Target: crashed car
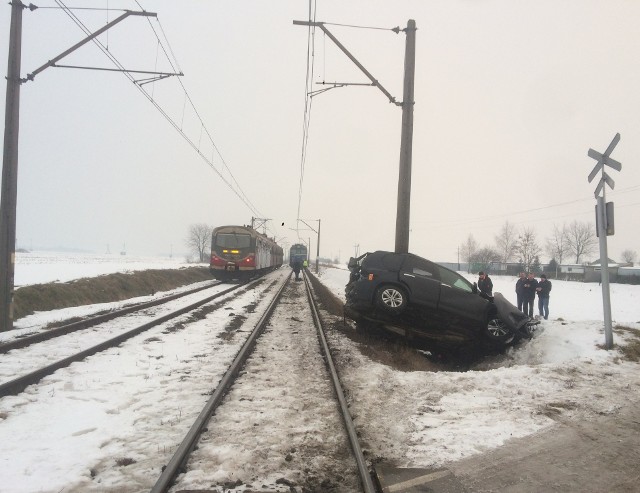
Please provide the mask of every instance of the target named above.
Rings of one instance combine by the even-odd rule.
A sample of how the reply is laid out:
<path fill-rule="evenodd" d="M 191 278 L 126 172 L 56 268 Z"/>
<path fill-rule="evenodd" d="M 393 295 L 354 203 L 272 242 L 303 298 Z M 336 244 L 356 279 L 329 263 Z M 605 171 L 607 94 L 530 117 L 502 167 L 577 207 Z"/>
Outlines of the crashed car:
<path fill-rule="evenodd" d="M 456 272 L 414 254 L 374 251 L 349 260 L 350 280 L 346 287 L 345 316 L 357 322 L 373 322 L 412 341 L 436 344 L 442 347 L 452 348 L 480 342 L 495 346 L 503 346 L 511 343 L 518 334 L 529 335 L 536 322 L 532 321 L 497 292 L 494 297 L 483 296 L 476 286 Z"/>

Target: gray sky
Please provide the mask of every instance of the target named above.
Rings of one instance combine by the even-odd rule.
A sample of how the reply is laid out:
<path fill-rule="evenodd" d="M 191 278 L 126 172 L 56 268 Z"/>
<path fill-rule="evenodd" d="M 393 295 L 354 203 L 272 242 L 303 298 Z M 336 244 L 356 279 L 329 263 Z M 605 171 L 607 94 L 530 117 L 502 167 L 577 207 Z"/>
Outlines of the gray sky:
<path fill-rule="evenodd" d="M 417 40 L 410 251 L 437 261 L 456 261 L 457 249 L 471 232 L 481 245 L 491 246 L 503 222 L 534 228 L 542 245 L 554 226 L 575 220 L 594 222 L 594 184 L 586 181 L 596 161 L 586 156 L 590 147 L 603 152 L 618 131 L 622 139 L 611 156 L 623 164 L 622 172 L 610 171 L 617 188 L 606 196 L 616 204 L 616 235 L 609 238 L 609 255 L 617 260 L 624 249 L 640 250 L 638 218 L 640 211 L 640 61 L 639 2 L 618 0 L 532 1 L 317 0 L 316 21 L 391 29 L 415 18 L 418 27 Z M 102 253 L 106 250 L 155 255 L 183 252 L 189 224 L 248 224 L 253 213 L 123 74 L 50 67 L 22 86 L 17 225 L 18 247 L 73 247 Z M 270 233 L 289 245 L 297 240 L 295 229 L 300 178 L 308 30 L 291 22 L 308 19 L 308 1 L 141 1 L 144 8 L 159 15 L 150 25 L 165 35 L 184 75 L 181 81 L 219 152 L 213 150 L 176 77 L 143 86 L 228 182 L 232 182 L 222 158 L 255 210 L 270 220 Z M 321 256 L 348 258 L 358 243 L 360 252 L 394 248 L 401 112 L 376 88 L 354 86 L 331 90 L 313 98 L 299 216 L 315 227 L 321 218 Z M 405 36 L 390 31 L 328 26 L 331 31 L 388 90 L 401 102 Z M 22 73 L 26 75 L 85 36 L 61 10 L 24 11 Z M 157 39 L 145 18 L 129 18 L 100 39 L 127 69 L 164 70 L 169 67 L 157 53 Z M 314 81 L 367 82 L 355 66 L 318 30 L 315 37 Z M 90 43 L 59 63 L 112 67 L 106 56 Z M 10 6 L 0 9 L 0 66 L 6 75 Z M 92 32 L 117 16 L 119 12 L 74 11 Z M 138 9 L 134 2 L 76 0 L 68 5 Z M 315 253 L 315 232 L 301 231 L 299 236 L 310 239 Z M 41 0 L 37 6 L 56 6 L 52 0 Z"/>

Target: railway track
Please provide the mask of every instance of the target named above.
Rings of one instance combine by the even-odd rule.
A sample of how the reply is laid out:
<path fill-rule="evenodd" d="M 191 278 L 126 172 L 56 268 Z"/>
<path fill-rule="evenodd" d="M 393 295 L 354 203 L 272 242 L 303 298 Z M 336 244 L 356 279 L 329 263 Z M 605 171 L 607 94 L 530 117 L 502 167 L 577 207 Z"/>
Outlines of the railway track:
<path fill-rule="evenodd" d="M 0 432 L 11 435 L 11 429 L 29 428 L 34 440 L 0 442 L 0 455 L 7 457 L 8 482 L 21 485 L 24 491 L 43 490 L 35 476 L 11 467 L 11 456 L 20 457 L 20 463 L 52 462 L 46 473 L 48 491 L 83 492 L 103 488 L 115 491 L 172 491 L 200 488 L 210 491 L 213 484 L 230 486 L 228 481 L 254 482 L 258 492 L 305 491 L 374 492 L 369 470 L 357 443 L 357 434 L 347 415 L 340 417 L 346 406 L 341 388 L 332 381 L 332 364 L 324 365 L 329 351 L 320 349 L 323 336 L 316 333 L 316 324 L 322 324 L 318 312 L 305 301 L 314 299 L 307 284 L 288 282 L 290 271 L 282 269 L 246 286 L 234 286 L 236 293 L 217 293 L 221 298 L 206 303 L 209 291 L 201 293 L 201 305 L 141 333 L 60 370 L 19 394 L 15 387 L 0 400 Z M 244 364 L 233 362 L 245 346 L 256 350 Z M 68 453 L 42 456 L 51 441 Z M 281 287 L 285 297 L 278 302 L 270 299 Z M 56 426 L 49 426 L 42 414 L 56 417 Z M 197 485 L 200 470 L 213 473 Z M 5 353 L 0 368 L 7 357 L 27 349 Z M 238 448 L 232 452 L 223 451 L 234 443 Z M 89 451 L 78 457 L 69 451 Z M 265 333 L 253 335 L 254 326 Z M 210 460 L 211 449 L 218 460 Z M 220 401 L 213 408 L 212 399 Z"/>
<path fill-rule="evenodd" d="M 372 493 L 376 491 L 353 424 L 340 382 L 324 333 L 324 329 L 308 278 L 304 276 L 304 283 L 284 282 L 171 458 L 151 491 L 157 493 L 172 491 L 221 491 L 231 487 L 246 487 L 250 491 L 331 491 Z M 284 358 L 286 369 L 277 367 Z"/>
<path fill-rule="evenodd" d="M 111 312 L 9 342 L 0 345 L 0 352 L 6 353 L 0 361 L 0 397 L 20 393 L 28 386 L 74 362 L 80 361 L 92 355 L 116 346 L 130 338 L 215 300 L 241 288 L 245 285 L 239 284 L 227 287 L 219 282 L 215 282 L 208 285 Z M 145 317 L 139 313 L 177 300 L 187 300 L 178 307 L 174 304 L 163 310 L 152 310 Z M 124 322 L 124 317 L 135 313 L 137 316 Z M 15 377 L 16 366 L 20 368 L 20 375 Z M 79 334 L 91 328 L 91 333 Z M 212 288 L 219 288 L 212 293 Z"/>
<path fill-rule="evenodd" d="M 195 288 L 165 296 L 149 301 L 133 304 L 128 306 L 85 318 L 84 319 L 64 324 L 54 328 L 48 329 L 18 337 L 8 341 L 0 343 L 0 354 L 16 349 L 22 348 L 80 330 L 85 329 L 122 316 L 167 303 L 190 295 L 221 284 L 218 280 Z"/>

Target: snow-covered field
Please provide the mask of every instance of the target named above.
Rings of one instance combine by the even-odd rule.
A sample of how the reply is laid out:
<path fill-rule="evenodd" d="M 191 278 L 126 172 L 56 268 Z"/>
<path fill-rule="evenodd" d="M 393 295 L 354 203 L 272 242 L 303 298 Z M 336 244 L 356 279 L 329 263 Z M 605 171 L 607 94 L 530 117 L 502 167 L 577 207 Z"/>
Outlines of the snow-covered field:
<path fill-rule="evenodd" d="M 556 416 L 587 422 L 595 416 L 615 416 L 620 408 L 640 402 L 640 366 L 623 360 L 619 351 L 600 349 L 604 342 L 601 293 L 599 285 L 553 281 L 549 316 L 532 340 L 471 372 L 402 372 L 369 358 L 360 349 L 359 344 L 332 330 L 328 338 L 347 369 L 342 375 L 356 422 L 368 451 L 394 465 L 407 467 L 438 466 L 500 446 L 511 438 L 530 435 L 554 425 Z M 57 372 L 18 396 L 0 399 L 0 492 L 63 491 L 147 491 L 143 488 L 122 489 L 115 460 L 126 456 L 137 460 L 126 468 L 132 478 L 157 477 L 157 471 L 146 469 L 146 456 L 172 446 L 166 436 L 178 435 L 175 428 L 186 425 L 189 409 L 199 409 L 204 398 L 201 391 L 186 393 L 179 371 L 184 361 L 207 352 L 208 333 L 224 323 L 225 314 L 215 313 L 186 330 L 171 335 L 171 342 L 153 345 L 143 343 L 150 335 L 142 335 L 104 354 L 99 354 Z M 611 294 L 614 323 L 640 330 L 639 286 L 612 285 Z M 342 299 L 348 275 L 347 269 L 323 268 L 319 279 Z M 495 290 L 515 301 L 515 278 L 493 277 Z M 155 414 L 150 405 L 156 398 L 179 395 L 172 412 Z M 272 351 L 272 364 L 282 372 L 288 372 L 287 351 Z M 271 453 L 288 454 L 288 445 L 277 436 L 263 447 Z M 140 443 L 139 427 L 153 429 L 154 443 Z M 99 474 L 100 484 L 89 473 L 93 467 L 114 467 L 110 474 Z M 614 344 L 624 344 L 629 334 L 614 333 Z M 271 331 L 290 330 L 288 326 L 272 324 Z M 233 467 L 233 451 L 228 451 L 227 466 Z M 59 311 L 48 315 L 57 319 L 69 312 Z M 246 301 L 234 304 L 237 312 Z M 43 324 L 48 314 L 40 314 Z M 269 274 L 275 278 L 285 272 Z"/>
<path fill-rule="evenodd" d="M 168 269 L 185 267 L 194 264 L 188 264 L 184 258 L 178 257 L 152 257 L 112 254 L 114 255 L 106 255 L 79 253 L 35 252 L 17 252 L 15 262 L 15 277 L 14 282 L 16 287 L 27 285 L 54 282 L 64 282 L 85 277 L 92 277 L 119 272 L 130 272 L 138 270 L 155 269 Z"/>

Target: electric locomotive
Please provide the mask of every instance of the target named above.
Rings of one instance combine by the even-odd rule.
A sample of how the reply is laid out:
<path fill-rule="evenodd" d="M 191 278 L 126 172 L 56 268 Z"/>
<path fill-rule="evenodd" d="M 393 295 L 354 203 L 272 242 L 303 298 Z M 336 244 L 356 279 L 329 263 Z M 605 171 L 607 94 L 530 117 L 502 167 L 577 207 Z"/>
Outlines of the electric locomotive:
<path fill-rule="evenodd" d="M 210 271 L 215 278 L 220 280 L 237 279 L 245 279 L 266 273 L 281 266 L 283 262 L 283 249 L 268 237 L 249 227 L 241 226 L 223 226 L 214 229 L 212 235 L 210 266 Z"/>
<path fill-rule="evenodd" d="M 308 259 L 307 246 L 303 244 L 295 244 L 290 248 L 289 257 L 289 264 L 293 269 L 293 265 L 296 260 L 299 260 L 302 265 Z"/>

